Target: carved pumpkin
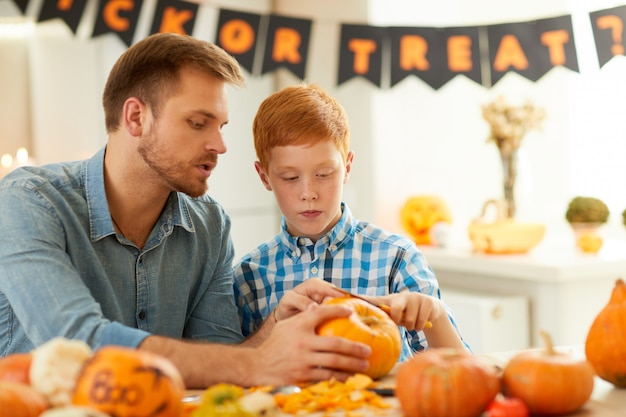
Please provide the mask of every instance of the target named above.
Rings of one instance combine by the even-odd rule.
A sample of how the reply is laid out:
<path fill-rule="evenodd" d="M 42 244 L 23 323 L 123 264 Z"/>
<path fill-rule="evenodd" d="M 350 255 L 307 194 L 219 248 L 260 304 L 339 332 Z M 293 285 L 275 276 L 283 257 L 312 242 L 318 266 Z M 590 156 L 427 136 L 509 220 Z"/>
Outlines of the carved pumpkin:
<path fill-rule="evenodd" d="M 117 346 L 107 346 L 98 350 L 91 359 L 87 361 L 77 380 L 72 400 L 72 404 L 92 407 L 107 414 L 121 416 L 146 417 L 179 417 L 183 410 L 182 401 L 185 389 L 180 373 L 168 359 L 146 351 Z"/>
<path fill-rule="evenodd" d="M 586 358 L 590 361 L 599 377 L 621 388 L 626 388 L 626 285 L 622 279 L 617 279 L 612 294 L 608 303 L 598 314 L 592 324 L 587 335 L 585 346 Z"/>
<path fill-rule="evenodd" d="M 594 372 L 591 364 L 586 359 L 576 359 L 570 353 L 558 352 L 553 348 L 550 336 L 545 332 L 540 332 L 547 348 L 530 350 L 519 353 L 510 360 L 504 368 L 503 383 L 506 391 L 510 396 L 519 398 L 527 404 L 531 414 L 550 415 L 558 415 L 571 413 L 581 408 L 591 396 L 594 384 Z"/>
<path fill-rule="evenodd" d="M 374 379 L 384 376 L 392 369 L 400 356 L 402 343 L 398 328 L 388 315 L 379 308 L 370 304 L 363 300 L 349 297 L 328 298 L 324 304 L 343 304 L 354 311 L 350 316 L 332 319 L 320 325 L 316 330 L 317 334 L 325 336 L 338 336 L 366 344 L 371 347 L 372 352 L 369 358 L 369 369 L 363 373 Z"/>
<path fill-rule="evenodd" d="M 448 224 L 452 222 L 451 216 L 445 203 L 441 198 L 434 196 L 425 196 L 414 196 L 408 199 L 403 206 L 400 213 L 400 219 L 403 227 L 416 244 L 423 244 L 425 245 L 438 244 L 431 230 L 437 223 L 446 223 Z"/>
<path fill-rule="evenodd" d="M 37 417 L 51 406 L 44 395 L 36 391 L 31 387 L 25 384 L 9 381 L 0 381 L 0 417 Z"/>
<path fill-rule="evenodd" d="M 480 415 L 497 395 L 500 389 L 500 380 L 497 368 L 478 357 L 460 349 L 444 348 L 431 348 L 415 355 L 409 360 L 401 364 L 397 372 L 395 394 L 406 417 L 474 417 Z"/>
<path fill-rule="evenodd" d="M 30 384 L 30 379 L 29 374 L 32 361 L 32 355 L 29 353 L 14 353 L 0 359 L 0 381 L 11 381 L 21 383 L 28 385 Z"/>

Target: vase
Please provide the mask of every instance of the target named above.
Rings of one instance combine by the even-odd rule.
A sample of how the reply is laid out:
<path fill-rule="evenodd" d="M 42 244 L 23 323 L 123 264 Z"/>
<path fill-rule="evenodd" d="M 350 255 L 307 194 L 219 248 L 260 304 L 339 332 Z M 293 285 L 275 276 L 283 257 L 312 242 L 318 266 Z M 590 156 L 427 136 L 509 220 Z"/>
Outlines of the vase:
<path fill-rule="evenodd" d="M 574 235 L 576 247 L 586 253 L 597 253 L 603 245 L 603 241 L 600 228 L 604 223 L 586 222 L 574 222 L 569 224 L 572 228 Z"/>
<path fill-rule="evenodd" d="M 516 210 L 515 195 L 515 188 L 517 176 L 517 152 L 511 152 L 509 153 L 501 153 L 501 158 L 503 173 L 503 184 L 504 200 L 506 203 L 507 217 L 511 219 L 515 217 Z"/>

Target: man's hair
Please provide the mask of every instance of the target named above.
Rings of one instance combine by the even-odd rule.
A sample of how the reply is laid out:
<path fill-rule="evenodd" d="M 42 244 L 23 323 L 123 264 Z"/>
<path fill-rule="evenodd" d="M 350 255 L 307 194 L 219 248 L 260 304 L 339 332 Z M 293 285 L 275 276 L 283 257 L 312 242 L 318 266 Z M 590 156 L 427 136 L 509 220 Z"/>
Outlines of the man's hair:
<path fill-rule="evenodd" d="M 245 80 L 237 61 L 225 51 L 214 44 L 189 36 L 170 33 L 157 33 L 149 36 L 133 45 L 123 53 L 114 65 L 109 75 L 103 94 L 103 103 L 107 133 L 112 133 L 119 128 L 123 105 L 129 97 L 135 97 L 151 108 L 157 118 L 160 107 L 169 96 L 175 92 L 179 85 L 179 73 L 182 67 L 190 67 L 204 71 L 227 83 L 241 87 Z"/>
<path fill-rule="evenodd" d="M 322 88 L 314 84 L 287 87 L 267 97 L 261 104 L 258 110 L 253 123 L 253 131 L 254 143 L 257 157 L 263 169 L 267 169 L 269 164 L 269 156 L 271 149 L 278 146 L 301 145 L 313 145 L 320 142 L 331 141 L 335 144 L 345 160 L 348 154 L 350 136 L 348 118 L 342 106 Z"/>

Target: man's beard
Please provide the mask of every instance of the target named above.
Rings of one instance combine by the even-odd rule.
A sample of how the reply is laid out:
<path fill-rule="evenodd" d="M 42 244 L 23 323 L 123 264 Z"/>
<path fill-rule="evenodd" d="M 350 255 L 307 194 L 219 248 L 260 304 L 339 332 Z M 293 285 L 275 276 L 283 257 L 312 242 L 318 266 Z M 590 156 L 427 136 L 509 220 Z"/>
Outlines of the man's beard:
<path fill-rule="evenodd" d="M 198 197 L 204 195 L 208 189 L 208 183 L 206 179 L 199 181 L 194 178 L 189 178 L 185 177 L 185 173 L 190 169 L 189 165 L 179 161 L 174 158 L 174 154 L 171 150 L 161 146 L 162 142 L 156 132 L 155 125 L 153 125 L 148 133 L 142 136 L 138 147 L 138 151 L 144 161 L 172 191 L 181 192 L 192 197 Z"/>

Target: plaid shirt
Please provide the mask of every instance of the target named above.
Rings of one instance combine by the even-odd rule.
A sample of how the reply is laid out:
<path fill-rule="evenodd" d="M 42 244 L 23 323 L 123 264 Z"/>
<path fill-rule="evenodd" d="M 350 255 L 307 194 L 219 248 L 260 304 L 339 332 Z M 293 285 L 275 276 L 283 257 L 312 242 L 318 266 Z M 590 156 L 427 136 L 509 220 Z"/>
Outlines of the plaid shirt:
<path fill-rule="evenodd" d="M 308 238 L 291 236 L 287 231 L 284 217 L 282 221 L 282 232 L 244 256 L 236 266 L 234 289 L 244 336 L 248 336 L 258 329 L 264 320 L 278 304 L 284 294 L 309 278 L 320 278 L 352 292 L 364 295 L 383 295 L 409 290 L 441 298 L 437 279 L 422 253 L 412 241 L 399 235 L 390 233 L 372 224 L 355 219 L 344 202 L 342 216 L 337 224 L 324 236 L 314 243 Z M 409 331 L 400 326 L 403 339 L 402 361 L 408 359 L 413 353 L 428 348 L 424 332 Z M 457 328 L 451 310 L 447 308 L 450 320 Z"/>

